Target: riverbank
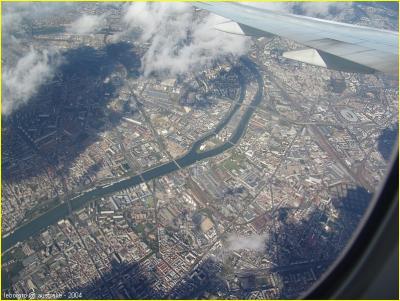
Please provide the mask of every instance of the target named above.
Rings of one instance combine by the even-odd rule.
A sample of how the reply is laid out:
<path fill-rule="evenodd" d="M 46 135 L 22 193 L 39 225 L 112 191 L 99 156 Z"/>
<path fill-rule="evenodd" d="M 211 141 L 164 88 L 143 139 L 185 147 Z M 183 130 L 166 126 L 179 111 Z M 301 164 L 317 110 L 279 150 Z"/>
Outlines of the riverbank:
<path fill-rule="evenodd" d="M 109 185 L 98 187 L 94 189 L 83 193 L 70 200 L 71 208 L 74 211 L 80 208 L 90 201 L 125 189 L 151 180 L 155 178 L 160 177 L 189 166 L 199 161 L 216 156 L 231 148 L 238 143 L 245 131 L 254 112 L 262 100 L 263 90 L 263 82 L 261 77 L 254 62 L 247 58 L 241 58 L 241 62 L 246 68 L 250 70 L 257 80 L 258 90 L 251 103 L 247 108 L 235 130 L 227 142 L 212 149 L 202 152 L 198 151 L 201 145 L 214 134 L 222 130 L 230 120 L 234 114 L 241 106 L 245 96 L 246 86 L 246 81 L 239 72 L 239 76 L 241 87 L 239 100 L 235 104 L 232 110 L 229 111 L 227 116 L 219 123 L 213 131 L 197 140 L 192 146 L 189 151 L 179 158 L 150 169 L 142 173 Z M 38 217 L 16 229 L 8 236 L 2 238 L 2 254 L 11 248 L 19 242 L 23 241 L 36 234 L 69 215 L 70 211 L 66 201 Z"/>

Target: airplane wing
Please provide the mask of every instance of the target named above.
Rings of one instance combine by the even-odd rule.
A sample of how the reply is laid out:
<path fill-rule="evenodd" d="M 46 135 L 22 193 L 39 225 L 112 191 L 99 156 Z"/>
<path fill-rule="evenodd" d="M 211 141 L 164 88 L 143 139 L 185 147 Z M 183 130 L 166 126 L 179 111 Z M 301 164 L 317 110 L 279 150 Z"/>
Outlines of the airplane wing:
<path fill-rule="evenodd" d="M 310 48 L 292 51 L 283 53 L 284 57 L 331 69 L 350 72 L 373 73 L 377 71 L 398 75 L 398 33 L 391 31 L 355 25 L 284 13 L 233 2 L 195 2 L 195 6 L 232 20 L 232 21 L 219 24 L 214 27 L 219 30 L 231 33 L 244 35 L 261 36 L 277 35 L 292 40 Z"/>

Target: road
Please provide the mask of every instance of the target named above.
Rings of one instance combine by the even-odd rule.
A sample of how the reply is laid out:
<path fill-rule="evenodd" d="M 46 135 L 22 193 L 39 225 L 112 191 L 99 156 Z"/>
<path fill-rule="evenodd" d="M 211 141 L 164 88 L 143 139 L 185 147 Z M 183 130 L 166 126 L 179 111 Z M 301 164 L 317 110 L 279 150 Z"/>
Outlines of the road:
<path fill-rule="evenodd" d="M 224 128 L 235 113 L 241 106 L 245 96 L 246 86 L 246 81 L 240 73 L 238 68 L 239 80 L 241 84 L 241 88 L 239 101 L 234 103 L 232 108 L 224 119 L 218 124 L 214 130 L 197 140 L 186 154 L 176 160 L 165 163 L 138 174 L 111 184 L 96 187 L 70 199 L 69 202 L 65 202 L 55 207 L 38 217 L 14 230 L 9 236 L 2 238 L 2 254 L 19 242 L 23 241 L 36 234 L 69 215 L 70 211 L 69 204 L 73 210 L 77 210 L 93 199 L 97 199 L 114 193 L 168 174 L 196 163 L 197 162 L 220 154 L 231 148 L 238 143 L 245 131 L 253 114 L 262 100 L 263 90 L 259 88 L 250 105 L 246 106 L 246 110 L 243 115 L 235 130 L 228 141 L 212 149 L 202 152 L 199 151 L 200 146 L 213 135 L 218 133 Z M 263 81 L 254 62 L 247 58 L 241 58 L 242 65 L 247 68 L 254 74 L 259 85 L 262 87 Z"/>

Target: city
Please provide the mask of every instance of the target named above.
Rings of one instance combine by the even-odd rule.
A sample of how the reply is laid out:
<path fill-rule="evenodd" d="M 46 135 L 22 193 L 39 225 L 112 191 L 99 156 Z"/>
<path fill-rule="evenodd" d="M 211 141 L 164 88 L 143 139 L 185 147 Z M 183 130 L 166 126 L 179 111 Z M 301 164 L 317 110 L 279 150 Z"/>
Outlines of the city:
<path fill-rule="evenodd" d="M 29 103 L 2 117 L 2 277 L 3 297 L 12 292 L 21 296 L 34 291 L 37 299 L 71 298 L 96 299 L 218 299 L 296 299 L 321 276 L 345 247 L 385 174 L 398 130 L 398 83 L 396 78 L 384 74 L 368 75 L 332 71 L 283 58 L 282 51 L 300 48 L 295 43 L 278 37 L 252 39 L 246 55 L 229 55 L 214 60 L 204 68 L 182 74 L 165 76 L 154 71 L 148 76 L 143 76 L 143 59 L 151 45 L 125 35 L 116 42 L 112 39 L 123 27 L 124 6 L 82 2 L 50 17 L 34 19 L 24 39 L 36 49 L 56 48 L 63 51 L 63 58 L 53 78 L 41 86 Z M 373 21 L 377 27 L 396 30 L 398 13 L 385 7 L 354 4 L 335 15 L 340 20 L 362 25 Z M 107 12 L 106 24 L 95 33 L 75 34 L 64 30 L 79 15 L 101 15 Z M 191 8 L 192 13 L 199 18 L 206 12 Z M 355 10 L 362 16 L 354 17 Z"/>

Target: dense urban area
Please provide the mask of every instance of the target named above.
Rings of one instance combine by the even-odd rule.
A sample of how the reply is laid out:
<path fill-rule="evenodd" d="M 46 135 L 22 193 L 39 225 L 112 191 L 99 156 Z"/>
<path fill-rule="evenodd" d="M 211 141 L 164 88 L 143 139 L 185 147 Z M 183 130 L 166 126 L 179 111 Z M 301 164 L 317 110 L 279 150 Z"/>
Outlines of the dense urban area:
<path fill-rule="evenodd" d="M 50 46 L 63 52 L 64 61 L 58 68 L 54 77 L 41 86 L 30 102 L 2 118 L 2 298 L 24 298 L 32 292 L 37 299 L 71 298 L 102 299 L 155 299 L 159 298 L 252 299 L 296 298 L 310 287 L 334 261 L 351 237 L 374 193 L 385 176 L 398 131 L 398 79 L 384 74 L 356 74 L 327 70 L 283 58 L 281 52 L 302 47 L 293 42 L 277 37 L 251 38 L 248 52 L 241 56 L 228 55 L 213 61 L 202 69 L 173 76 L 154 74 L 142 77 L 141 60 L 149 45 L 128 36 L 115 42 L 112 37 L 122 30 L 123 6 L 86 3 L 68 7 L 60 13 L 38 18 L 23 27 L 23 43 L 14 47 L 20 49 L 45 49 Z M 328 17 L 334 20 L 389 29 L 397 31 L 397 11 L 383 5 L 358 3 L 338 11 L 330 11 Z M 77 34 L 66 31 L 66 26 L 81 15 L 100 15 L 108 12 L 105 25 L 95 33 Z M 12 64 L 14 50 L 11 43 L 4 51 Z M 194 14 L 200 18 L 208 13 L 193 8 Z"/>

